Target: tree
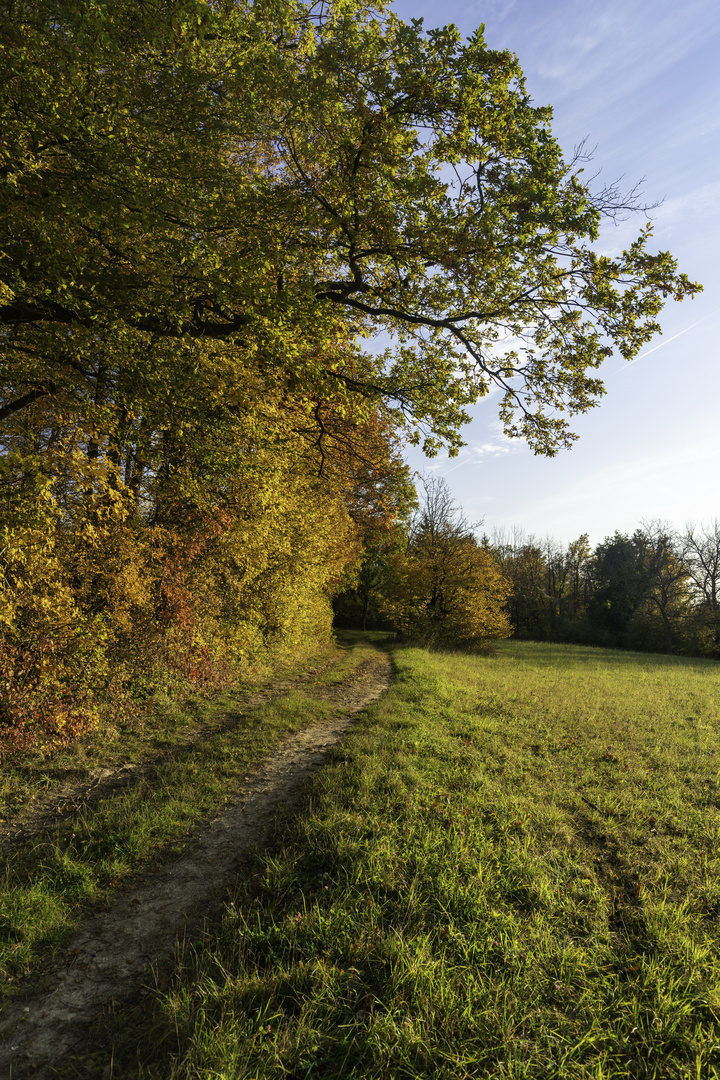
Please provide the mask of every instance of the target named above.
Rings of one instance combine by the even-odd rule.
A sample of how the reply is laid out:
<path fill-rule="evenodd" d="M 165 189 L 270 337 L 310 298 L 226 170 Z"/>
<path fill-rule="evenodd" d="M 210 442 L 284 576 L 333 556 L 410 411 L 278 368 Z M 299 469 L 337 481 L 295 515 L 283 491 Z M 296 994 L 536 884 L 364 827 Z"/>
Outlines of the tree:
<path fill-rule="evenodd" d="M 573 440 L 565 416 L 591 408 L 604 390 L 592 373 L 615 347 L 629 360 L 656 331 L 662 300 L 697 292 L 668 253 L 649 254 L 650 227 L 617 259 L 592 251 L 601 219 L 623 203 L 614 188 L 593 195 L 575 163 L 566 163 L 550 130 L 551 110 L 532 105 L 514 55 L 488 49 L 479 31 L 465 44 L 454 26 L 430 31 L 360 2 L 309 7 L 291 0 L 250 5 L 128 0 L 88 8 L 46 0 L 6 1 L 2 6 L 3 258 L 0 264 L 0 325 L 4 326 L 4 419 L 46 400 L 54 412 L 105 432 L 110 454 L 143 456 L 148 440 L 139 409 L 171 385 L 169 442 L 175 442 L 199 392 L 220 413 L 251 407 L 257 396 L 295 394 L 312 417 L 319 402 L 386 401 L 414 440 L 457 448 L 467 406 L 498 384 L 505 428 L 548 455 Z M 380 357 L 361 351 L 361 336 L 389 332 L 393 345 Z M 193 391 L 181 406 L 186 379 Z"/>
<path fill-rule="evenodd" d="M 541 543 L 516 526 L 512 531 L 496 529 L 488 542 L 512 588 L 507 604 L 515 636 L 540 640 L 569 641 L 586 640 L 590 633 L 585 619 L 589 587 L 588 577 L 591 555 L 588 535 L 584 534 L 564 547 L 550 536 Z"/>
<path fill-rule="evenodd" d="M 563 593 L 561 601 L 561 621 L 568 637 L 579 632 L 586 609 L 588 593 L 588 572 L 591 556 L 591 551 L 588 534 L 584 533 L 576 540 L 569 543 L 562 559 L 563 575 Z"/>
<path fill-rule="evenodd" d="M 534 536 L 525 534 L 523 530 L 516 527 L 509 534 L 504 530 L 495 530 L 492 540 L 492 549 L 502 569 L 503 576 L 511 584 L 507 604 L 514 635 L 521 638 L 544 640 L 549 636 L 552 619 L 551 603 L 548 593 L 548 569 L 543 551 Z"/>
<path fill-rule="evenodd" d="M 56 718 L 77 678 L 110 682 L 109 670 L 151 669 L 159 656 L 182 658 L 183 670 L 198 672 L 214 658 L 232 658 L 328 625 L 328 596 L 359 553 L 367 521 L 394 514 L 383 475 L 391 458 L 388 437 L 457 450 L 468 406 L 498 385 L 505 430 L 551 456 L 573 439 L 565 418 L 594 406 L 603 390 L 593 372 L 614 347 L 629 359 L 655 331 L 663 300 L 697 292 L 668 253 L 649 254 L 649 228 L 617 259 L 593 251 L 603 215 L 616 213 L 621 200 L 613 190 L 593 194 L 550 134 L 550 110 L 532 105 L 515 56 L 487 48 L 480 33 L 464 44 L 454 27 L 428 31 L 360 0 L 309 6 L 295 0 L 68 3 L 63 0 L 0 0 L 0 483 L 6 497 L 0 507 L 0 674 L 25 670 L 25 687 L 39 685 L 57 657 Z M 491 579 L 493 562 L 469 536 L 456 537 L 456 550 Z M 381 332 L 389 344 L 382 354 L 363 344 Z M 127 651 L 146 644 L 142 660 Z"/>
<path fill-rule="evenodd" d="M 678 635 L 689 613 L 691 596 L 688 587 L 689 574 L 671 530 L 664 522 L 645 522 L 631 537 L 617 533 L 596 547 L 592 562 L 593 587 L 589 608 L 590 617 L 601 634 L 602 643 L 672 653 L 676 647 Z"/>
<path fill-rule="evenodd" d="M 644 543 L 644 555 L 650 581 L 649 598 L 650 607 L 659 615 L 662 622 L 664 650 L 669 654 L 675 651 L 678 637 L 690 613 L 691 599 L 689 586 L 690 576 L 679 545 L 677 536 L 666 522 L 654 520 L 643 522 L 639 533 Z"/>
<path fill-rule="evenodd" d="M 399 447 L 388 426 L 377 417 L 372 427 L 366 424 L 352 434 L 356 440 L 361 433 L 364 450 L 347 456 L 350 474 L 347 486 L 347 498 L 350 514 L 362 534 L 362 550 L 356 564 L 347 571 L 347 582 L 333 600 L 337 626 L 375 630 L 382 621 L 378 607 L 378 597 L 388 574 L 391 557 L 406 546 L 410 515 L 417 506 L 417 497 L 408 466 L 402 460 Z"/>
<path fill-rule="evenodd" d="M 412 523 L 406 551 L 390 560 L 391 571 L 383 587 L 382 608 L 398 629 L 409 637 L 429 644 L 483 650 L 489 640 L 510 636 L 511 628 L 505 608 L 509 587 L 491 551 L 477 543 L 472 531 L 453 499 L 446 483 L 440 478 L 423 478 L 424 497 Z"/>
<path fill-rule="evenodd" d="M 702 621 L 710 632 L 712 656 L 720 658 L 720 521 L 715 519 L 699 529 L 691 524 L 686 526 L 685 532 L 680 541 L 683 561 L 690 576 L 697 604 L 696 611 Z"/>
<path fill-rule="evenodd" d="M 592 588 L 589 604 L 589 615 L 598 632 L 601 644 L 614 645 L 627 645 L 627 636 L 631 621 L 647 600 L 651 586 L 650 577 L 642 555 L 643 544 L 637 531 L 632 538 L 617 531 L 612 538 L 607 538 L 596 547 L 592 561 Z"/>

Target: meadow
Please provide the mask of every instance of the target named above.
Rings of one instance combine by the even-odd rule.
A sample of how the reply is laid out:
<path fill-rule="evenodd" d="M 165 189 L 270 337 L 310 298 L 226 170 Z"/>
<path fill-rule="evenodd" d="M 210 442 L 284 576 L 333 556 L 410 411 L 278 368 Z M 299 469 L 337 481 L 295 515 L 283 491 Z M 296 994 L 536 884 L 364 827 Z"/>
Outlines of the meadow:
<path fill-rule="evenodd" d="M 113 1045 L 114 1077 L 280 1080 L 415 1078 L 711 1078 L 720 1073 L 720 665 L 713 662 L 510 641 L 485 658 L 395 647 L 396 680 L 389 694 L 365 713 L 308 790 L 305 812 L 281 822 L 274 846 L 256 853 L 221 917 L 139 999 L 97 1023 L 88 1053 Z"/>

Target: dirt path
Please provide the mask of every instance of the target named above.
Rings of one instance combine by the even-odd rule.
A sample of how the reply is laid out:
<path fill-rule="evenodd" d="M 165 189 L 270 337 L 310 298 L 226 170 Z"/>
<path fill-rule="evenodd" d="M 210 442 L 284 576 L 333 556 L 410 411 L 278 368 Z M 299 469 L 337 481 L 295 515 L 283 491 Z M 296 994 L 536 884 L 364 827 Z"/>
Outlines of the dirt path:
<path fill-rule="evenodd" d="M 332 665 L 328 663 L 309 669 L 301 676 L 276 680 L 263 688 L 235 697 L 231 715 L 218 722 L 201 724 L 185 732 L 181 740 L 158 754 L 133 763 L 125 763 L 111 767 L 97 767 L 89 770 L 82 779 L 72 779 L 53 785 L 50 791 L 37 795 L 14 821 L 0 824 L 0 851 L 8 851 L 26 844 L 34 837 L 47 831 L 65 819 L 95 806 L 99 801 L 152 775 L 163 764 L 189 753 L 201 743 L 221 732 L 236 726 L 243 718 L 247 710 L 272 701 L 284 693 L 311 680 Z M 321 690 L 310 694 L 321 698 L 325 692 Z"/>
<path fill-rule="evenodd" d="M 4 1016 L 0 1028 L 0 1078 L 42 1077 L 51 1075 L 49 1067 L 83 1046 L 86 1027 L 102 1007 L 129 994 L 155 961 L 172 955 L 178 935 L 189 933 L 220 901 L 222 889 L 232 883 L 238 858 L 271 836 L 277 809 L 299 799 L 305 781 L 326 761 L 328 751 L 351 725 L 353 714 L 380 696 L 390 684 L 391 666 L 387 655 L 378 652 L 341 684 L 321 690 L 318 695 L 337 704 L 338 712 L 324 723 L 314 725 L 288 739 L 247 786 L 238 785 L 236 803 L 225 808 L 179 859 L 137 885 L 108 911 L 89 918 L 66 949 L 64 964 L 51 975 L 49 988 L 41 997 L 18 1004 Z"/>

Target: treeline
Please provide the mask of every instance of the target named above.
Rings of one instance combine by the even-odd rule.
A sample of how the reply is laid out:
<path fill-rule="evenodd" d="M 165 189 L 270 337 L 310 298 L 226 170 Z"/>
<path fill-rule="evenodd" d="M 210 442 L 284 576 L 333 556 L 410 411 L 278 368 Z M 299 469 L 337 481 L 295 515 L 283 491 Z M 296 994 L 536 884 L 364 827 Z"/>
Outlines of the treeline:
<path fill-rule="evenodd" d="M 203 411 L 179 433 L 171 418 L 135 405 L 144 441 L 125 434 L 114 442 L 96 427 L 84 434 L 39 404 L 5 427 L 7 451 L 0 465 L 7 498 L 3 510 L 3 588 L 0 597 L 0 733 L 5 751 L 35 745 L 57 746 L 93 728 L 101 716 L 128 714 L 159 688 L 213 690 L 228 684 L 249 666 L 276 661 L 289 652 L 310 651 L 329 636 L 332 614 L 329 598 L 358 554 L 366 528 L 393 522 L 398 500 L 406 499 L 407 471 L 377 419 L 362 426 L 366 456 L 361 462 L 326 439 L 332 463 L 319 477 L 316 455 L 285 417 L 283 423 L 265 406 L 262 436 L 246 437 L 241 423 L 218 439 Z"/>
<path fill-rule="evenodd" d="M 644 523 L 630 535 L 617 532 L 592 549 L 585 534 L 565 547 L 551 539 L 541 541 L 521 533 L 497 533 L 486 541 L 494 552 L 509 583 L 508 609 L 515 636 L 536 640 L 572 642 L 641 650 L 720 658 L 720 521 L 679 531 L 660 521 Z"/>
<path fill-rule="evenodd" d="M 452 582 L 467 574 L 467 585 L 494 582 L 496 610 L 506 619 L 507 629 L 488 636 L 513 636 L 524 639 L 588 644 L 645 651 L 674 653 L 720 659 L 720 521 L 678 532 L 663 522 L 646 522 L 629 535 L 617 532 L 592 549 L 587 534 L 564 546 L 551 538 L 540 540 L 517 529 L 476 536 L 453 501 L 446 483 L 435 478 L 424 482 L 425 502 L 412 521 L 396 532 L 394 544 L 365 551 L 357 580 L 335 599 L 336 615 L 339 625 L 403 629 L 422 636 L 423 627 L 436 625 L 436 634 L 424 629 L 424 636 L 454 644 L 463 641 L 463 619 L 469 631 L 472 620 L 452 592 Z M 421 561 L 427 587 L 419 590 L 417 572 L 403 574 L 403 568 Z M 408 619 L 409 596 L 423 605 L 423 618 Z M 442 613 L 452 607 L 452 620 Z"/>
<path fill-rule="evenodd" d="M 550 111 L 531 102 L 515 55 L 487 48 L 480 32 L 465 42 L 454 27 L 426 31 L 362 0 L 337 3 L 122 0 L 108 5 L 46 0 L 0 0 L 0 752 L 63 744 L 107 717 L 137 709 L 159 686 L 221 687 L 250 664 L 314 646 L 331 632 L 331 599 L 395 537 L 415 496 L 400 454 L 402 442 L 456 451 L 469 405 L 499 386 L 504 430 L 550 456 L 573 441 L 567 418 L 593 406 L 604 390 L 594 371 L 615 348 L 629 359 L 653 336 L 663 301 L 698 291 L 667 252 L 651 253 L 649 227 L 615 260 L 592 250 L 602 219 L 628 207 L 616 188 L 592 192 L 550 134 Z M 409 631 L 441 639 L 459 610 L 452 634 L 473 645 L 508 628 L 482 596 L 502 594 L 495 557 L 464 529 L 444 537 L 469 569 L 461 575 L 452 559 L 443 573 L 437 538 L 416 529 L 387 586 L 387 617 Z M 473 594 L 468 583 L 476 569 L 488 587 Z"/>

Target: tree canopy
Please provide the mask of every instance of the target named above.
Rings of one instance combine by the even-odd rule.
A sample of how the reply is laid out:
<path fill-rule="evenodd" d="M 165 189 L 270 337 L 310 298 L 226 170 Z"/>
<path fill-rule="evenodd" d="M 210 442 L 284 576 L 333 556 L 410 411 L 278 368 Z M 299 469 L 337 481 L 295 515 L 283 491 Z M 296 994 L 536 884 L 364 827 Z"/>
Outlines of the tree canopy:
<path fill-rule="evenodd" d="M 649 254 L 649 228 L 618 258 L 593 251 L 602 215 L 617 207 L 613 191 L 594 195 L 551 135 L 551 109 L 533 105 L 514 54 L 487 48 L 480 30 L 465 42 L 453 26 L 425 31 L 419 19 L 407 26 L 386 9 L 358 1 L 310 6 L 293 1 L 213 4 L 197 0 L 71 4 L 46 0 L 22 0 L 2 6 L 2 193 L 4 229 L 0 267 L 0 324 L 6 327 L 3 417 L 50 396 L 56 409 L 103 415 L 107 427 L 171 385 L 174 409 L 194 410 L 200 392 L 219 410 L 246 409 L 254 395 L 294 393 L 322 432 L 315 410 L 332 400 L 341 415 L 351 401 L 386 403 L 415 440 L 457 448 L 467 406 L 499 384 L 505 428 L 548 455 L 573 439 L 565 416 L 594 405 L 603 389 L 593 371 L 614 348 L 630 359 L 655 331 L 662 300 L 696 291 L 668 253 Z M 383 352 L 362 349 L 363 339 L 382 334 L 391 342 Z"/>
<path fill-rule="evenodd" d="M 503 575 L 497 559 L 487 545 L 480 545 L 460 508 L 454 501 L 446 482 L 440 478 L 429 476 L 422 480 L 423 498 L 410 523 L 407 542 L 404 548 L 388 555 L 388 572 L 380 586 L 380 608 L 393 625 L 410 638 L 430 645 L 486 651 L 489 641 L 509 636 L 512 631 L 506 608 L 510 585 Z"/>

